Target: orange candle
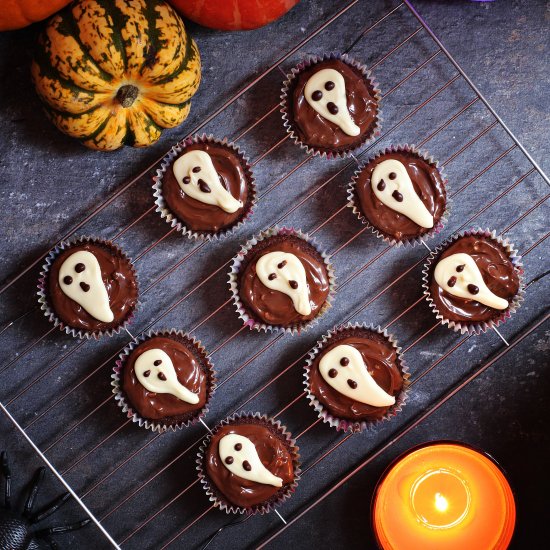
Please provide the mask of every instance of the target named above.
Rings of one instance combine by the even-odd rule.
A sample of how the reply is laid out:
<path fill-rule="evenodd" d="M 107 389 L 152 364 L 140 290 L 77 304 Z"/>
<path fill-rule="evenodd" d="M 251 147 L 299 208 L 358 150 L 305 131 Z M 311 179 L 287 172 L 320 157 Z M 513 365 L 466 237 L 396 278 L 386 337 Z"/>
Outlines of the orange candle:
<path fill-rule="evenodd" d="M 398 459 L 383 475 L 375 492 L 372 511 L 373 527 L 380 549 L 389 550 L 503 550 L 508 547 L 514 530 L 516 513 L 514 498 L 509 484 L 499 466 L 490 457 L 462 444 L 450 442 L 435 442 L 413 449 Z"/>

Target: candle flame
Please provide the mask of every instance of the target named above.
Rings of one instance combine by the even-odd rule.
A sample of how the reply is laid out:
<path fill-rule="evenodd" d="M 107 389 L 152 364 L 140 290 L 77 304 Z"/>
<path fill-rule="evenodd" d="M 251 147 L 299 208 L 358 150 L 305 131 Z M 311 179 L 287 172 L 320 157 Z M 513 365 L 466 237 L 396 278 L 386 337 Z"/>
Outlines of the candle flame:
<path fill-rule="evenodd" d="M 435 507 L 439 512 L 443 512 L 447 511 L 449 505 L 447 499 L 441 494 L 436 492 L 435 497 Z"/>

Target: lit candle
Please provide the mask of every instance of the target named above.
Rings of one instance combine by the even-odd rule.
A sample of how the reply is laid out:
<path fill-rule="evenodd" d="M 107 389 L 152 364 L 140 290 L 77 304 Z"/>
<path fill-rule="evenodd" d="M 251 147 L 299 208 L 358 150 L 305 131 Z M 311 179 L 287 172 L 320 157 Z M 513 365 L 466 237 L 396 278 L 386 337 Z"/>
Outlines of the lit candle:
<path fill-rule="evenodd" d="M 397 460 L 384 474 L 378 484 L 373 501 L 372 516 L 374 532 L 379 545 L 384 550 L 505 550 L 509 545 L 515 525 L 515 504 L 511 488 L 499 466 L 490 457 L 462 444 L 447 442 L 435 442 L 413 449 Z"/>

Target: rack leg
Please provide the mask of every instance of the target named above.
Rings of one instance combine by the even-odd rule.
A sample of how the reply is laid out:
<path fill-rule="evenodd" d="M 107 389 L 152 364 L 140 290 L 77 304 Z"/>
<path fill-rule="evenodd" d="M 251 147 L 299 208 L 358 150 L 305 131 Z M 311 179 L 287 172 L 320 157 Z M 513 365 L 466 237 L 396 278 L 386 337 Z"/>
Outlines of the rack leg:
<path fill-rule="evenodd" d="M 138 343 L 138 341 L 136 337 L 134 336 L 133 335 L 126 327 L 125 330 L 127 333 L 135 343 Z"/>
<path fill-rule="evenodd" d="M 210 434 L 212 434 L 212 430 L 209 427 L 204 421 L 202 418 L 199 418 L 199 420 L 202 424 L 207 430 Z"/>
<path fill-rule="evenodd" d="M 432 253 L 432 252 L 431 248 L 427 245 L 423 239 L 420 240 L 420 241 L 425 248 L 431 253 Z"/>
<path fill-rule="evenodd" d="M 509 347 L 509 343 L 508 342 L 502 335 L 496 327 L 493 327 L 494 332 L 496 333 L 507 347 Z"/>
<path fill-rule="evenodd" d="M 287 522 L 277 510 L 276 509 L 274 510 L 276 514 L 283 523 L 285 526 L 287 523 Z"/>

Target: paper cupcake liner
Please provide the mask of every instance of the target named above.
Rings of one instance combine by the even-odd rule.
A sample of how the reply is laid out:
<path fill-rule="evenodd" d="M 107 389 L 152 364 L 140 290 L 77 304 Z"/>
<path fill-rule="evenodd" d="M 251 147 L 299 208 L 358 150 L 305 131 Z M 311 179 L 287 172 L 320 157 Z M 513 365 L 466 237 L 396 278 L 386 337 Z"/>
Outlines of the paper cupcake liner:
<path fill-rule="evenodd" d="M 429 255 L 423 270 L 423 285 L 424 294 L 430 307 L 436 315 L 441 324 L 446 325 L 451 329 L 462 334 L 468 333 L 470 335 L 484 333 L 489 329 L 497 327 L 512 315 L 520 306 L 524 298 L 525 287 L 524 282 L 524 272 L 521 257 L 510 241 L 497 236 L 496 232 L 488 229 L 474 228 L 454 235 L 445 241 Z M 447 319 L 438 309 L 431 296 L 430 285 L 432 263 L 436 262 L 441 253 L 460 238 L 477 235 L 490 239 L 501 245 L 506 251 L 519 277 L 519 290 L 509 303 L 509 307 L 501 313 L 501 315 L 489 321 L 478 322 L 454 321 Z"/>
<path fill-rule="evenodd" d="M 366 67 L 348 55 L 333 52 L 322 56 L 310 56 L 302 61 L 287 74 L 282 87 L 280 109 L 285 129 L 293 141 L 309 154 L 318 155 L 330 159 L 351 157 L 353 152 L 372 142 L 380 135 L 382 119 L 380 106 L 381 94 L 378 83 Z M 313 65 L 326 60 L 340 60 L 360 72 L 368 83 L 371 93 L 377 102 L 378 110 L 375 124 L 371 132 L 365 135 L 359 142 L 341 150 L 332 150 L 308 144 L 301 140 L 295 129 L 295 125 L 292 119 L 291 110 L 289 103 L 292 99 L 289 94 L 292 90 L 295 78 Z"/>
<path fill-rule="evenodd" d="M 253 213 L 253 209 L 257 201 L 257 191 L 251 166 L 247 158 L 238 146 L 226 138 L 220 140 L 211 135 L 202 134 L 187 138 L 174 146 L 163 159 L 153 178 L 154 183 L 153 187 L 154 191 L 155 203 L 157 207 L 155 211 L 159 213 L 163 219 L 184 236 L 192 239 L 215 240 L 225 237 L 233 233 L 245 223 Z M 248 186 L 248 198 L 241 218 L 229 226 L 216 231 L 193 230 L 187 227 L 184 221 L 178 219 L 176 215 L 172 213 L 162 194 L 162 182 L 165 173 L 175 160 L 187 147 L 197 143 L 212 143 L 230 149 L 237 157 L 243 167 Z"/>
<path fill-rule="evenodd" d="M 311 350 L 306 361 L 304 375 L 304 384 L 306 391 L 306 397 L 322 421 L 339 431 L 354 433 L 362 432 L 368 429 L 373 430 L 385 422 L 396 416 L 406 404 L 409 394 L 410 376 L 409 371 L 397 342 L 393 336 L 378 326 L 356 323 L 348 323 L 348 324 L 336 327 L 325 334 L 321 338 Z M 355 329 L 368 330 L 384 336 L 396 351 L 398 364 L 403 378 L 403 388 L 396 398 L 395 404 L 391 406 L 383 417 L 371 420 L 357 420 L 343 419 L 333 416 L 311 391 L 309 376 L 313 362 L 319 353 L 328 345 L 333 337 L 341 333 Z"/>
<path fill-rule="evenodd" d="M 234 257 L 229 274 L 229 285 L 238 316 L 247 327 L 259 331 L 281 331 L 290 334 L 295 334 L 305 331 L 314 326 L 332 305 L 336 289 L 336 277 L 328 254 L 320 251 L 314 239 L 297 229 L 274 226 L 253 237 L 243 245 L 239 253 Z M 288 326 L 269 325 L 261 320 L 254 319 L 242 302 L 239 292 L 239 277 L 243 260 L 253 247 L 262 241 L 277 235 L 291 235 L 302 239 L 315 248 L 324 261 L 327 271 L 329 283 L 329 293 L 325 302 L 317 314 L 313 319 Z"/>
<path fill-rule="evenodd" d="M 435 159 L 428 153 L 419 149 L 415 145 L 405 144 L 404 145 L 392 146 L 378 152 L 359 165 L 347 187 L 348 206 L 363 224 L 367 226 L 374 235 L 382 239 L 391 246 L 414 246 L 421 243 L 427 239 L 432 238 L 441 231 L 447 222 L 450 212 L 451 201 L 448 196 L 447 191 L 447 179 L 443 169 L 439 165 L 439 161 Z M 421 235 L 414 237 L 401 239 L 397 239 L 387 234 L 373 225 L 367 218 L 362 210 L 356 194 L 356 183 L 360 175 L 367 165 L 382 156 L 388 154 L 397 152 L 406 152 L 417 156 L 438 170 L 442 177 L 446 194 L 446 204 L 445 209 L 438 223 L 432 228 Z"/>
<path fill-rule="evenodd" d="M 247 514 L 251 515 L 268 513 L 288 499 L 295 491 L 301 476 L 298 448 L 292 436 L 280 422 L 259 413 L 246 412 L 232 415 L 219 423 L 203 441 L 198 453 L 196 463 L 200 482 L 213 505 L 228 514 Z M 229 502 L 210 480 L 204 468 L 205 457 L 211 438 L 221 427 L 236 423 L 253 423 L 266 424 L 272 427 L 284 440 L 292 458 L 294 469 L 294 478 L 293 482 L 283 487 L 272 497 L 267 501 L 248 508 L 243 508 Z"/>
<path fill-rule="evenodd" d="M 41 309 L 46 317 L 57 327 L 62 331 L 74 337 L 85 339 L 93 338 L 98 339 L 105 335 L 110 336 L 117 334 L 128 326 L 132 320 L 139 303 L 138 299 L 134 306 L 119 325 L 103 331 L 89 331 L 72 327 L 61 320 L 50 303 L 48 298 L 49 290 L 47 289 L 48 283 L 49 271 L 52 265 L 59 254 L 70 247 L 86 243 L 91 243 L 106 246 L 110 248 L 120 257 L 127 261 L 130 266 L 131 272 L 136 282 L 139 297 L 139 283 L 135 269 L 129 257 L 124 253 L 122 249 L 110 241 L 103 239 L 83 236 L 69 241 L 64 241 L 55 246 L 46 257 L 39 276 L 38 283 L 38 301 Z"/>
<path fill-rule="evenodd" d="M 113 392 L 116 402 L 126 416 L 139 426 L 154 432 L 163 433 L 169 430 L 175 431 L 196 423 L 208 413 L 210 402 L 216 388 L 216 379 L 213 366 L 208 357 L 207 351 L 200 342 L 191 335 L 175 329 L 151 331 L 146 335 L 141 336 L 124 348 L 120 354 L 113 369 L 112 380 Z M 207 369 L 207 396 L 204 406 L 191 417 L 184 421 L 172 423 L 166 423 L 161 419 L 155 420 L 143 418 L 132 406 L 123 391 L 121 377 L 124 367 L 129 356 L 136 347 L 155 336 L 173 337 L 176 341 L 184 340 L 191 343 L 203 360 L 203 364 Z"/>

